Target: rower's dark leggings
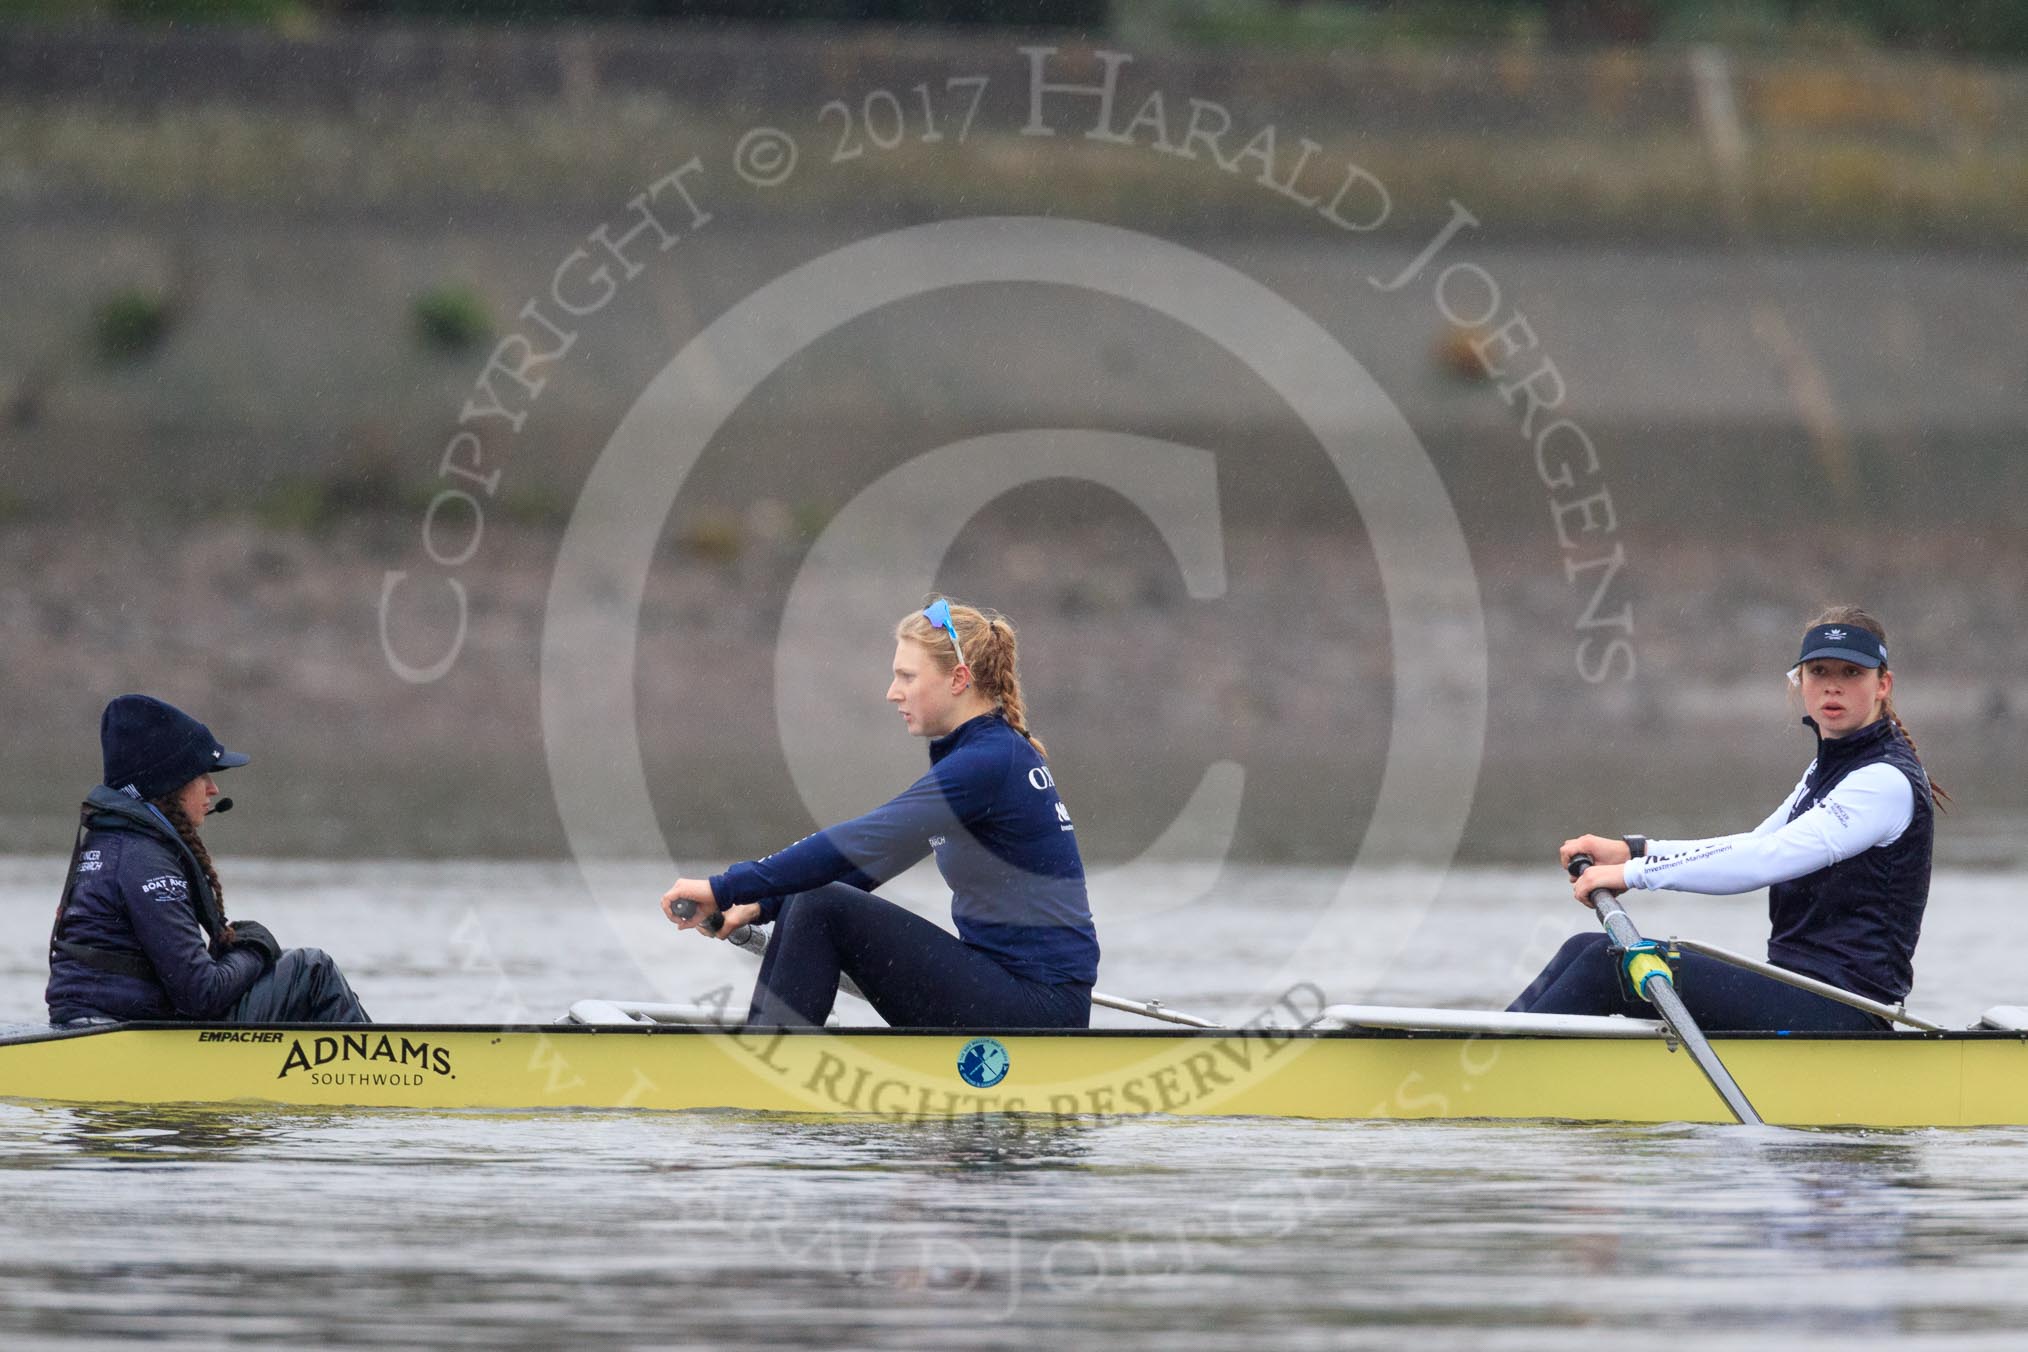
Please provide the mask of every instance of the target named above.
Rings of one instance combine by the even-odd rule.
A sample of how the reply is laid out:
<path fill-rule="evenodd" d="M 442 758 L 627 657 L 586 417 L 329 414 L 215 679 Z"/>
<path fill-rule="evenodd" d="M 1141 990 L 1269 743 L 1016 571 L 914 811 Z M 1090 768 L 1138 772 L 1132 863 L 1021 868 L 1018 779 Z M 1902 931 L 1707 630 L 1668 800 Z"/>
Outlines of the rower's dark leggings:
<path fill-rule="evenodd" d="M 785 899 L 764 957 L 748 1023 L 768 1027 L 821 1026 L 833 1008 L 840 974 L 849 975 L 889 1026 L 920 1028 L 1081 1028 L 1089 1025 L 1090 986 L 1037 983 L 1012 974 L 992 958 L 929 921 L 862 889 L 836 883 Z"/>
<path fill-rule="evenodd" d="M 1875 1016 L 1702 955 L 1684 952 L 1674 964 L 1676 983 L 1688 1011 L 1705 1031 L 1876 1031 L 1888 1026 Z M 1538 976 L 1507 1009 L 1514 1012 L 1655 1017 L 1653 1006 L 1622 994 L 1617 961 L 1608 952 L 1608 938 L 1602 932 L 1572 936 Z"/>

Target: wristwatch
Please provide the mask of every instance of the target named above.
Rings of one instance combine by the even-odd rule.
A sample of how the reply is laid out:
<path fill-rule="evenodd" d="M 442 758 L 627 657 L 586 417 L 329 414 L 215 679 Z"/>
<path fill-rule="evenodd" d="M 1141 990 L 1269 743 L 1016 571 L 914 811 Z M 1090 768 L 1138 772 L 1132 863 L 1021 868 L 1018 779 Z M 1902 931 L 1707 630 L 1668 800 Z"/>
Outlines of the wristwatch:
<path fill-rule="evenodd" d="M 1629 849 L 1631 858 L 1642 858 L 1646 856 L 1648 842 L 1644 835 L 1623 835 L 1623 840 Z"/>

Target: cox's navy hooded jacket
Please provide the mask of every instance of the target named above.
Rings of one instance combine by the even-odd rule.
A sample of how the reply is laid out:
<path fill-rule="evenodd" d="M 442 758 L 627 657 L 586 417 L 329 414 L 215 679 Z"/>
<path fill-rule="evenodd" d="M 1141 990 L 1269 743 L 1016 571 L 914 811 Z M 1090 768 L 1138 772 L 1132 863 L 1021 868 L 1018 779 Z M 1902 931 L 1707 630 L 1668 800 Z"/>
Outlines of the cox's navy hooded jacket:
<path fill-rule="evenodd" d="M 759 861 L 738 864 L 709 880 L 720 907 L 759 901 L 764 923 L 775 919 L 785 898 L 834 881 L 872 890 L 934 851 L 939 869 L 953 893 L 953 918 L 960 937 L 1019 977 L 1042 983 L 1091 986 L 1096 980 L 1099 950 L 1073 825 L 1043 758 L 999 713 L 982 714 L 930 743 L 931 770 L 903 793 L 866 815 L 826 829 Z"/>
<path fill-rule="evenodd" d="M 223 922 L 203 872 L 166 819 L 153 808 L 101 787 L 86 800 L 84 830 L 76 849 L 72 875 L 53 930 L 46 1001 L 53 1024 L 92 1017 L 126 1020 L 211 1019 L 227 1012 L 263 973 L 267 962 L 258 950 L 244 946 L 225 948 L 207 928 Z"/>

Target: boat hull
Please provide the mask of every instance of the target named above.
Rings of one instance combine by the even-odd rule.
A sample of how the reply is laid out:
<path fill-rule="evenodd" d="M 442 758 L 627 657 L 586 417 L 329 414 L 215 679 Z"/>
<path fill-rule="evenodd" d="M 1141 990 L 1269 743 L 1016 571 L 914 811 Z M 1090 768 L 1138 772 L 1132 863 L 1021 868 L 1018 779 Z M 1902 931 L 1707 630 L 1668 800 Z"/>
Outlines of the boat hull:
<path fill-rule="evenodd" d="M 742 1110 L 923 1119 L 992 1113 L 1241 1115 L 1330 1119 L 1518 1118 L 1645 1122 L 1730 1120 L 1689 1057 L 1653 1040 L 1337 1030 L 929 1032 L 887 1029 L 752 1033 L 693 1027 L 386 1025 L 351 1029 L 293 1026 L 127 1025 L 0 1040 L 0 1097 L 63 1103 L 266 1104 L 317 1108 Z M 1713 1044 L 1766 1120 L 1779 1124 L 1898 1126 L 2028 1124 L 2028 1040 L 2018 1033 L 1721 1036 Z"/>

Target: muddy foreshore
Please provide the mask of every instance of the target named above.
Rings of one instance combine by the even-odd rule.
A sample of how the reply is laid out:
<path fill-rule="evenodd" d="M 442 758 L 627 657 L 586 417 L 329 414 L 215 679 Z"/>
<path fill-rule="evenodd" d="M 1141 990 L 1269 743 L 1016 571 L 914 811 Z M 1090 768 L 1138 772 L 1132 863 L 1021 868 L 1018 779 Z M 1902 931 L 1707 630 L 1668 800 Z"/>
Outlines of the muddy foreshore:
<path fill-rule="evenodd" d="M 419 611 L 384 636 L 378 599 L 411 544 L 412 517 L 353 516 L 311 533 L 220 519 L 195 528 L 18 521 L 0 531 L 0 696 L 7 711 L 9 774 L 0 778 L 0 814 L 13 852 L 60 852 L 70 806 L 96 776 L 96 717 L 104 698 L 126 690 L 152 690 L 197 710 L 256 762 L 232 780 L 240 811 L 216 828 L 222 850 L 329 856 L 542 856 L 566 853 L 541 730 L 541 646 L 558 533 L 501 523 L 487 534 L 483 564 L 468 571 L 469 622 L 455 661 L 439 681 L 413 685 L 392 670 L 387 650 L 439 641 Z M 1806 762 L 1810 744 L 1786 707 L 1780 673 L 1798 625 L 1825 599 L 1864 598 L 1894 624 L 1906 718 L 1961 806 L 1940 834 L 1953 858 L 2008 858 L 2028 795 L 2018 771 L 2028 740 L 2028 638 L 2009 619 L 2028 610 L 2028 548 L 1987 542 L 1969 568 L 1962 543 L 1933 533 L 1863 551 L 1816 531 L 1749 541 L 1631 536 L 1625 597 L 1634 614 L 1632 674 L 1590 684 L 1578 672 L 1574 601 L 1556 554 L 1537 539 L 1471 542 L 1491 664 L 1485 760 L 1461 853 L 1473 859 L 1521 859 L 1575 828 L 1711 833 L 1754 822 Z M 941 587 L 996 604 L 1020 623 L 1029 703 L 1093 857 L 1133 857 L 1168 826 L 1212 762 L 1235 761 L 1247 772 L 1234 859 L 1341 859 L 1357 852 L 1387 756 L 1391 702 L 1455 698 L 1444 671 L 1398 684 L 1378 568 L 1358 532 L 1230 527 L 1225 595 L 1192 600 L 1154 531 L 1127 514 L 1042 533 L 1009 510 L 978 518 L 938 573 Z M 810 544 L 785 514 L 753 513 L 733 540 L 670 536 L 656 557 L 640 615 L 635 685 L 643 763 L 671 850 L 693 858 L 751 857 L 813 827 L 788 768 L 775 694 L 784 605 Z M 831 671 L 840 746 L 889 720 L 877 667 Z M 863 645 L 866 635 L 804 631 L 790 659 Z M 1464 663 L 1473 644 L 1462 628 L 1448 634 Z M 865 783 L 868 806 L 899 785 Z"/>

